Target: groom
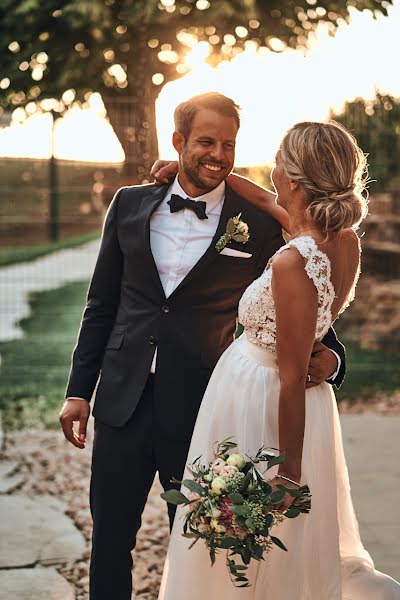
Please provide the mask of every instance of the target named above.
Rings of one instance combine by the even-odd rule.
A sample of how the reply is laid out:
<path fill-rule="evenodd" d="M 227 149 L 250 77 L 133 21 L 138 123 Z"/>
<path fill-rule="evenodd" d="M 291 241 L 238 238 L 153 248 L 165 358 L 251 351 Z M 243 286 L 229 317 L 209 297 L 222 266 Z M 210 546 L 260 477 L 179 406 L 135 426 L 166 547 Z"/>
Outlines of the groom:
<path fill-rule="evenodd" d="M 216 93 L 207 93 L 193 98 L 179 105 L 175 112 L 174 146 L 179 154 L 179 173 L 172 184 L 161 187 L 150 185 L 122 188 L 115 195 L 106 218 L 100 250 L 90 287 L 77 343 L 73 355 L 71 372 L 60 420 L 66 438 L 77 447 L 84 448 L 90 400 L 98 382 L 94 407 L 95 429 L 90 496 L 93 521 L 93 539 L 90 574 L 90 600 L 131 600 L 131 554 L 141 522 L 141 515 L 156 472 L 164 489 L 171 488 L 170 478 L 182 476 L 192 432 L 203 394 L 217 360 L 233 339 L 236 323 L 238 302 L 246 287 L 262 273 L 268 260 L 283 243 L 280 224 L 232 192 L 224 180 L 234 166 L 235 142 L 240 122 L 238 107 L 231 99 Z M 228 220 L 239 214 L 249 229 L 250 239 L 246 243 L 232 242 L 219 254 L 214 246 L 225 232 Z M 324 347 L 314 360 L 312 372 L 320 371 L 322 381 L 338 369 L 336 355 Z M 323 342 L 342 359 L 334 384 L 339 385 L 344 377 L 344 350 L 331 329 Z M 175 507 L 168 506 L 171 524 Z M 79 422 L 79 433 L 74 433 L 73 422 Z"/>

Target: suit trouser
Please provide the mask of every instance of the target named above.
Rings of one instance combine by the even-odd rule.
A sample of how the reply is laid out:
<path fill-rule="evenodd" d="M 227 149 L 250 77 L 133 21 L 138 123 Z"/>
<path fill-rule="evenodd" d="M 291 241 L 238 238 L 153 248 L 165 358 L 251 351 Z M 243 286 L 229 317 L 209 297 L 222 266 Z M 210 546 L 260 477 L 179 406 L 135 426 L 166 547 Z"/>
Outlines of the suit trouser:
<path fill-rule="evenodd" d="M 131 570 L 132 566 L 131 550 L 135 547 L 137 533 L 141 524 L 141 516 L 157 470 L 163 489 L 169 489 L 180 485 L 170 483 L 171 477 L 182 478 L 190 443 L 171 439 L 161 429 L 155 416 L 153 396 L 153 376 L 150 376 L 137 408 L 131 418 L 123 427 L 115 428 L 96 421 L 93 450 L 90 501 L 93 523 L 92 551 L 90 569 L 90 600 L 131 600 L 132 584 Z M 172 528 L 176 507 L 168 504 L 169 521 Z"/>

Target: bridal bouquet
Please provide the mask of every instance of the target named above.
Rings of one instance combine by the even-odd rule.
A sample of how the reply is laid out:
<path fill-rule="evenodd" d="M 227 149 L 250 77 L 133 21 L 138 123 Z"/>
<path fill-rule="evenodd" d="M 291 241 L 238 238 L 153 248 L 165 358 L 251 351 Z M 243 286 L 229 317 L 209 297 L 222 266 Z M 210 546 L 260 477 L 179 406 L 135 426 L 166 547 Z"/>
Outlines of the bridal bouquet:
<path fill-rule="evenodd" d="M 255 465 L 265 462 L 267 466 L 265 471 L 284 461 L 284 454 L 275 455 L 272 449 L 260 448 L 254 459 L 239 452 L 230 452 L 238 447 L 231 437 L 213 446 L 213 458 L 208 465 L 202 465 L 200 456 L 187 467 L 194 478 L 180 481 L 174 479 L 173 482 L 182 484 L 188 491 L 187 495 L 177 490 L 169 490 L 161 495 L 163 499 L 172 504 L 187 506 L 183 528 L 183 536 L 194 540 L 192 546 L 201 538 L 209 549 L 211 563 L 214 564 L 216 553 L 221 549 L 227 550 L 226 564 L 235 587 L 250 587 L 246 572 L 251 559 L 262 560 L 273 544 L 286 551 L 284 544 L 276 537 L 270 534 L 271 527 L 287 518 L 294 518 L 303 513 L 308 513 L 311 507 L 310 490 L 306 485 L 294 490 L 278 483 L 275 491 Z M 287 491 L 295 500 L 285 514 L 277 510 Z M 236 564 L 234 557 L 239 556 L 243 564 Z"/>

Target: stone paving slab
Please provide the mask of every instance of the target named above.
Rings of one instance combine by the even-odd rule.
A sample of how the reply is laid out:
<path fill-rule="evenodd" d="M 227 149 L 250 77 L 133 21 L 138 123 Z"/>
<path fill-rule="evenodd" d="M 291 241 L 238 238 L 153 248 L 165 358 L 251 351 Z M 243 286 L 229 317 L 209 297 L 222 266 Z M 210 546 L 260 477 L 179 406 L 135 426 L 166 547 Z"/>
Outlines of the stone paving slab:
<path fill-rule="evenodd" d="M 352 496 L 363 542 L 374 561 L 376 568 L 400 581 L 400 521 L 398 509 L 400 505 L 400 416 L 385 416 L 373 414 L 340 415 L 345 451 L 349 472 Z"/>
<path fill-rule="evenodd" d="M 25 481 L 25 477 L 21 474 L 17 472 L 18 468 L 18 463 L 14 461 L 2 460 L 0 463 L 0 494 L 7 494 L 12 492 L 19 488 Z"/>
<path fill-rule="evenodd" d="M 18 463 L 15 461 L 6 460 L 2 460 L 1 462 L 0 460 L 0 479 L 11 476 L 16 471 L 18 467 Z"/>
<path fill-rule="evenodd" d="M 71 520 L 64 513 L 64 505 L 53 498 L 37 496 L 32 498 L 16 495 L 0 497 L 0 568 L 8 568 L 32 566 L 38 563 L 45 564 L 53 564 L 76 560 L 80 558 L 85 549 L 85 543 L 82 535 L 76 528 Z"/>
<path fill-rule="evenodd" d="M 13 569 L 0 571 L 0 600 L 74 600 L 75 596 L 73 588 L 54 568 L 45 568 L 41 567 L 32 569 Z"/>

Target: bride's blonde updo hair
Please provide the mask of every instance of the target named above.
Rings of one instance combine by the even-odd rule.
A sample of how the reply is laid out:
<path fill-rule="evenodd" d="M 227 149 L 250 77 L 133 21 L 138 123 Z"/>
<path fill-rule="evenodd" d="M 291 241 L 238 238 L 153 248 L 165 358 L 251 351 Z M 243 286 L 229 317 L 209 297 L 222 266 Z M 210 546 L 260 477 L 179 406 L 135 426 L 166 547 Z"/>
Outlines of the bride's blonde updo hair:
<path fill-rule="evenodd" d="M 316 222 L 328 236 L 343 229 L 355 228 L 367 214 L 367 197 L 363 195 L 365 191 L 366 158 L 359 147 L 355 138 L 339 123 L 332 121 L 328 123 L 312 122 L 304 122 L 296 124 L 285 134 L 280 147 L 283 170 L 289 178 L 300 182 L 306 193 L 309 203 L 306 210 L 306 217 Z"/>

